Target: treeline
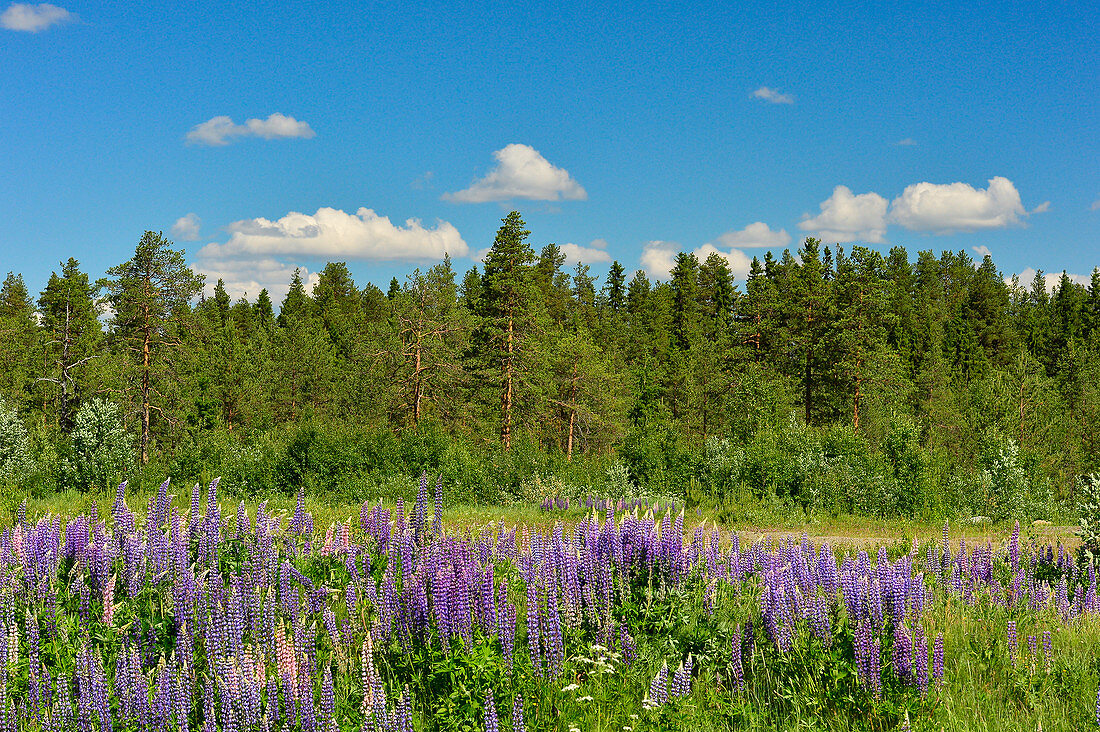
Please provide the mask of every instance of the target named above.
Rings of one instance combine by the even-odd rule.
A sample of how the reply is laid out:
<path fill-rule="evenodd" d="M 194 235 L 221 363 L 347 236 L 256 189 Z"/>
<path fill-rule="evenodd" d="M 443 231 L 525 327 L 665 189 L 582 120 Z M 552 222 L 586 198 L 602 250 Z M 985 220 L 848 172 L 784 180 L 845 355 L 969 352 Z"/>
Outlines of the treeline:
<path fill-rule="evenodd" d="M 881 472 L 899 496 L 907 479 L 919 497 L 894 504 L 888 512 L 941 511 L 954 500 L 944 486 L 970 475 L 958 492 L 997 493 L 996 470 L 1022 472 L 1027 490 L 1068 499 L 1079 475 L 1100 469 L 1100 269 L 1085 288 L 1064 274 L 1051 294 L 1041 271 L 1031 283 L 1006 282 L 989 256 L 976 263 L 964 253 L 920 252 L 913 262 L 904 249 L 829 248 L 810 238 L 796 251 L 754 259 L 746 283 L 736 283 L 725 258 L 679 253 L 667 282 L 655 282 L 614 262 L 602 283 L 582 263 L 567 271 L 561 249 L 549 243 L 536 254 L 521 216 L 514 212 L 505 217 L 482 267 L 458 274 L 449 259 L 387 286 L 356 285 L 344 263 L 328 263 L 310 295 L 297 273 L 277 312 L 266 289 L 253 301 L 232 301 L 219 280 L 211 297 L 197 299 L 203 284 L 164 237 L 147 231 L 131 258 L 94 283 L 71 258 L 34 300 L 18 274 L 8 274 L 0 291 L 0 394 L 19 419 L 0 420 L 0 432 L 24 429 L 22 437 L 0 437 L 0 473 L 35 472 L 14 457 L 19 443 L 37 465 L 40 485 L 106 482 L 107 473 L 78 479 L 73 431 L 92 444 L 116 413 L 136 463 L 195 475 L 228 467 L 225 456 L 272 445 L 267 478 L 252 478 L 257 487 L 294 489 L 293 480 L 338 483 L 340 474 L 380 469 L 439 469 L 446 453 L 459 481 L 474 482 L 469 464 L 483 462 L 481 482 L 502 481 L 513 491 L 535 471 L 618 476 L 649 492 L 722 495 L 740 488 L 834 510 L 877 510 L 850 493 L 829 504 L 818 484 L 850 483 Z M 118 457 L 116 473 L 131 466 Z"/>

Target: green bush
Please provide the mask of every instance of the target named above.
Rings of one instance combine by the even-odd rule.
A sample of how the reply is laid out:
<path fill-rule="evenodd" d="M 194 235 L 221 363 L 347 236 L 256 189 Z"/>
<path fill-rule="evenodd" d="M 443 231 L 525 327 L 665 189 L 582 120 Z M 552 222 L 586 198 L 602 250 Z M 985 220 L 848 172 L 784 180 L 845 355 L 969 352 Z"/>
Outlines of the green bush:
<path fill-rule="evenodd" d="M 124 429 L 117 407 L 108 401 L 97 398 L 81 406 L 76 415 L 66 454 L 62 461 L 62 470 L 64 481 L 83 491 L 95 489 L 108 489 L 124 479 L 133 466 L 133 452 L 129 437 Z"/>
<path fill-rule="evenodd" d="M 1080 478 L 1077 509 L 1079 520 L 1078 536 L 1082 539 L 1084 551 L 1089 554 L 1090 558 L 1100 556 L 1100 475 L 1090 474 Z"/>

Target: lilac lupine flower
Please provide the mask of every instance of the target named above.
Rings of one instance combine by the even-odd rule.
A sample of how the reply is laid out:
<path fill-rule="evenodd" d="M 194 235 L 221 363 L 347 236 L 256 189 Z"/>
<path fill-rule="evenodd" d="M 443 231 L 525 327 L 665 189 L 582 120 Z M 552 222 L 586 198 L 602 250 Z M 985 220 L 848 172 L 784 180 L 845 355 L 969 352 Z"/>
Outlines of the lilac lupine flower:
<path fill-rule="evenodd" d="M 1043 630 L 1043 643 L 1045 667 L 1046 672 L 1049 673 L 1051 669 L 1052 649 L 1052 634 L 1050 630 Z"/>
<path fill-rule="evenodd" d="M 516 694 L 514 702 L 512 716 L 512 726 L 513 732 L 526 732 L 526 728 L 524 714 L 524 706 L 522 694 Z"/>
<path fill-rule="evenodd" d="M 932 679 L 940 685 L 944 684 L 944 638 L 942 630 L 937 636 L 934 643 Z"/>
<path fill-rule="evenodd" d="M 620 641 L 621 657 L 623 665 L 629 666 L 637 656 L 637 647 L 636 642 L 630 633 L 625 618 L 620 621 Z"/>
<path fill-rule="evenodd" d="M 693 666 L 693 659 L 690 653 L 685 663 L 682 663 L 673 679 L 671 696 L 678 698 L 684 697 L 690 694 L 691 689 Z"/>
<path fill-rule="evenodd" d="M 437 537 L 442 536 L 443 530 L 443 519 L 442 515 L 443 507 L 443 496 L 442 477 L 440 473 L 437 479 L 434 498 L 435 504 L 434 527 L 434 532 Z"/>
<path fill-rule="evenodd" d="M 412 706 L 410 692 L 408 684 L 405 684 L 402 694 L 396 706 L 394 724 L 395 732 L 413 732 L 412 719 Z"/>
<path fill-rule="evenodd" d="M 321 732 L 338 732 L 338 727 L 335 718 L 335 701 L 331 665 L 326 663 L 322 685 L 320 711 Z"/>
<path fill-rule="evenodd" d="M 925 637 L 922 625 L 918 621 L 913 628 L 913 681 L 923 695 L 927 692 L 929 681 L 928 656 L 928 644 Z"/>
<path fill-rule="evenodd" d="M 1008 621 L 1007 626 L 1007 640 L 1011 663 L 1015 669 L 1017 665 L 1017 652 L 1018 648 L 1017 629 L 1015 621 Z"/>
<path fill-rule="evenodd" d="M 491 688 L 486 688 L 483 711 L 485 732 L 499 732 L 499 725 L 497 711 L 495 705 Z"/>
<path fill-rule="evenodd" d="M 651 701 L 657 706 L 662 706 L 668 702 L 668 680 L 669 672 L 666 662 L 652 680 L 648 696 Z"/>

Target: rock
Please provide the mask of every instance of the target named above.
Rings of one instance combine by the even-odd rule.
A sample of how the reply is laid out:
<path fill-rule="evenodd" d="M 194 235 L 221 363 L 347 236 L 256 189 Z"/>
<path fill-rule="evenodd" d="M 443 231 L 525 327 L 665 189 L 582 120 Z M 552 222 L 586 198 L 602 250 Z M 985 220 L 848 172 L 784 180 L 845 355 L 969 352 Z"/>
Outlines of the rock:
<path fill-rule="evenodd" d="M 991 518 L 984 516 L 972 516 L 969 523 L 976 524 L 991 523 Z"/>
<path fill-rule="evenodd" d="M 1044 520 L 1036 520 L 1032 522 L 1032 526 L 1050 526 L 1054 524 L 1050 521 Z"/>

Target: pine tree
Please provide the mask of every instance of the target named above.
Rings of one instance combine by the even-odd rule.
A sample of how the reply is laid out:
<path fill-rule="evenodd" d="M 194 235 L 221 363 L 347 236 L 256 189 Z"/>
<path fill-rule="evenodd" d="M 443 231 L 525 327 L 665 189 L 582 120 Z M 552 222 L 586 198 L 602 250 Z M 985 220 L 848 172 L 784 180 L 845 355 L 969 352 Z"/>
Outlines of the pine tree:
<path fill-rule="evenodd" d="M 170 422 L 170 417 L 160 404 L 165 398 L 158 385 L 166 376 L 165 364 L 170 354 L 179 347 L 180 321 L 190 315 L 189 299 L 201 292 L 203 277 L 194 273 L 185 263 L 182 251 L 175 251 L 161 233 L 145 231 L 131 259 L 107 270 L 108 278 L 105 284 L 109 301 L 114 310 L 112 321 L 113 335 L 121 342 L 134 360 L 137 371 L 137 384 L 125 388 L 136 396 L 141 429 L 139 452 L 141 465 L 148 464 L 153 411 Z"/>

